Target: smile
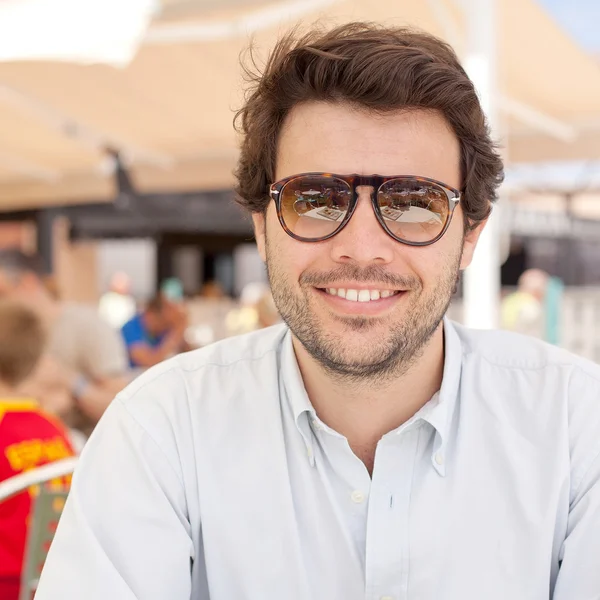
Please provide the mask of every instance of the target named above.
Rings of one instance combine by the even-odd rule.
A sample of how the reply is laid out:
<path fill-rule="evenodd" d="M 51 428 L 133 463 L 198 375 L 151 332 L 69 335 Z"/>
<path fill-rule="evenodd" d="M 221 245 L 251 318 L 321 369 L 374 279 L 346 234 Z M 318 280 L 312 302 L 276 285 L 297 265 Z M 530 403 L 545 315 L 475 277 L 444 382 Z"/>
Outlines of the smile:
<path fill-rule="evenodd" d="M 336 296 L 354 302 L 368 302 L 375 301 L 393 296 L 399 294 L 400 292 L 396 290 L 382 290 L 372 289 L 374 290 L 363 289 L 359 290 L 355 289 L 333 288 L 325 288 L 323 291 L 332 296 Z"/>

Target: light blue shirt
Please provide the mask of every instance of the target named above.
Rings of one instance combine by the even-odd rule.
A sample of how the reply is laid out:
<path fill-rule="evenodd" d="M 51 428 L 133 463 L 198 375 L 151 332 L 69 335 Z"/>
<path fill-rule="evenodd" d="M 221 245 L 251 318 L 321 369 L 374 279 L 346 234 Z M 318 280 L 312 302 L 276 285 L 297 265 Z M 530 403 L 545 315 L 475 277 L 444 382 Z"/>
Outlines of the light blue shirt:
<path fill-rule="evenodd" d="M 141 376 L 115 399 L 84 450 L 74 478 L 72 490 L 41 580 L 36 600 L 503 600 L 591 600 L 600 596 L 600 367 L 552 347 L 511 333 L 471 331 L 445 321 L 445 372 L 440 392 L 411 419 L 379 440 L 372 479 L 344 438 L 321 423 L 307 398 L 286 326 L 279 326 L 222 342 L 169 360 Z"/>
<path fill-rule="evenodd" d="M 162 344 L 165 334 L 161 334 L 154 336 L 149 332 L 145 324 L 143 315 L 139 313 L 126 322 L 121 329 L 122 336 L 128 351 L 130 364 L 131 369 L 144 366 L 137 364 L 132 355 L 132 349 L 137 345 L 144 345 L 154 349 Z"/>

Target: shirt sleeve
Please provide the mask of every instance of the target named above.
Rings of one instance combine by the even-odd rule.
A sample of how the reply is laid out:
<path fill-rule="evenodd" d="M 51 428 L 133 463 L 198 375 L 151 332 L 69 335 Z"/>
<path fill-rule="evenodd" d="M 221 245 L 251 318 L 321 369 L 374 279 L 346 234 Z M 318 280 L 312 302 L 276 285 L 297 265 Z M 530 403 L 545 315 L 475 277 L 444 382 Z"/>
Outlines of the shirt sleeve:
<path fill-rule="evenodd" d="M 597 456 L 578 492 L 575 502 L 571 506 L 568 523 L 568 533 L 561 550 L 561 563 L 556 584 L 553 600 L 585 600 L 600 597 L 600 456 Z"/>
<path fill-rule="evenodd" d="M 569 420 L 572 440 L 570 452 L 572 466 L 571 473 L 571 493 L 566 535 L 559 554 L 559 569 L 553 596 L 553 600 L 586 600 L 600 597 L 600 383 L 590 378 L 574 377 L 570 387 L 572 406 L 569 415 Z"/>
<path fill-rule="evenodd" d="M 144 332 L 141 325 L 139 316 L 136 317 L 124 325 L 122 329 L 122 334 L 126 347 L 129 348 L 134 345 L 146 342 Z"/>
<path fill-rule="evenodd" d="M 191 564 L 195 556 L 181 473 L 146 430 L 137 421 L 119 397 L 111 405 L 84 450 L 73 479 L 72 487 L 41 577 L 36 600 L 104 600 L 111 598 L 122 600 L 189 600 L 191 593 Z"/>
<path fill-rule="evenodd" d="M 81 367 L 85 375 L 99 379 L 124 375 L 128 369 L 128 362 L 127 351 L 122 337 L 119 331 L 114 329 L 106 322 L 93 312 L 82 331 Z"/>

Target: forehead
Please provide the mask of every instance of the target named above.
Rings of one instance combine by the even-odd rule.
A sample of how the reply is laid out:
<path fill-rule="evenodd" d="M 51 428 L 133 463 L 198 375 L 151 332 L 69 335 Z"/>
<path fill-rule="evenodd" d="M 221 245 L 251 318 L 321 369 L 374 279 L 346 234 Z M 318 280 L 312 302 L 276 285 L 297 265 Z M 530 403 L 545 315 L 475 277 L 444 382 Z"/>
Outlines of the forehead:
<path fill-rule="evenodd" d="M 311 102 L 294 107 L 285 121 L 279 140 L 276 173 L 277 180 L 296 173 L 314 171 L 331 172 L 343 174 L 418 175 L 436 179 L 460 188 L 460 152 L 458 140 L 443 116 L 436 111 L 418 110 L 405 110 L 379 114 L 338 103 Z"/>

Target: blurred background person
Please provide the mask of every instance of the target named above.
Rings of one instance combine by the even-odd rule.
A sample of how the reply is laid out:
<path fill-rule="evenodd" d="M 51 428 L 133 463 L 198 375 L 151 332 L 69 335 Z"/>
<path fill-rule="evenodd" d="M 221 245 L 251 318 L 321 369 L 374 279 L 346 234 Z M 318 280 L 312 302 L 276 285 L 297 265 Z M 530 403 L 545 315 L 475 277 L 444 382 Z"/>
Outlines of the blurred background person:
<path fill-rule="evenodd" d="M 502 328 L 543 339 L 546 337 L 546 321 L 545 302 L 546 292 L 550 278 L 546 272 L 540 269 L 528 269 L 519 277 L 517 290 L 507 295 L 502 302 Z"/>
<path fill-rule="evenodd" d="M 44 283 L 44 273 L 40 257 L 33 255 L 27 255 L 18 250 L 0 250 L 0 296 L 20 301 L 33 309 L 48 329 L 49 335 L 44 355 L 30 379 L 23 383 L 22 392 L 41 398 L 45 409 L 58 415 L 71 427 L 89 435 L 106 408 L 115 396 L 132 379 L 128 369 L 127 352 L 119 333 L 99 316 L 95 307 L 81 304 L 60 302 L 50 294 Z"/>
<path fill-rule="evenodd" d="M 206 280 L 196 294 L 186 303 L 187 311 L 191 325 L 186 334 L 186 339 L 195 347 L 202 347 L 214 342 L 225 338 L 230 335 L 226 322 L 227 315 L 237 304 L 235 300 L 229 296 L 220 282 L 213 279 Z"/>
<path fill-rule="evenodd" d="M 42 277 L 42 281 L 47 290 L 51 297 L 57 301 L 61 299 L 60 289 L 55 277 L 52 275 L 46 275 Z"/>
<path fill-rule="evenodd" d="M 180 279 L 176 277 L 170 277 L 162 281 L 160 288 L 161 295 L 166 299 L 176 304 L 181 304 L 184 300 L 184 294 L 183 285 Z"/>
<path fill-rule="evenodd" d="M 128 352 L 130 367 L 139 370 L 148 368 L 180 352 L 190 350 L 185 338 L 188 321 L 184 307 L 168 299 L 163 294 L 159 294 L 147 303 L 146 307 L 123 326 L 122 333 Z"/>
<path fill-rule="evenodd" d="M 227 295 L 221 283 L 215 280 L 207 280 L 202 286 L 197 296 L 204 299 L 219 300 L 227 298 Z"/>
<path fill-rule="evenodd" d="M 73 455 L 74 451 L 66 429 L 58 419 L 44 412 L 36 399 L 22 396 L 20 386 L 32 373 L 43 353 L 46 341 L 45 331 L 42 323 L 33 310 L 21 303 L 7 300 L 0 300 L 0 481 L 4 481 L 23 472 Z M 0 503 L 0 599 L 5 600 L 18 600 L 21 574 L 27 535 L 32 493 L 29 489 Z"/>
<path fill-rule="evenodd" d="M 268 324 L 274 324 L 273 319 L 273 307 L 268 304 L 272 300 L 269 284 L 261 282 L 255 282 L 245 285 L 241 292 L 238 305 L 234 308 L 230 310 L 226 317 L 225 322 L 229 335 L 237 335 L 260 329 Z"/>
<path fill-rule="evenodd" d="M 136 302 L 130 291 L 131 287 L 131 282 L 129 276 L 123 272 L 115 272 L 111 278 L 109 286 L 109 290 L 102 295 L 99 301 L 99 314 L 105 320 L 115 329 L 119 329 L 136 314 Z"/>
<path fill-rule="evenodd" d="M 271 326 L 281 322 L 281 318 L 275 305 L 271 291 L 267 288 L 259 298 L 255 305 L 257 317 L 257 328 L 259 329 Z"/>

